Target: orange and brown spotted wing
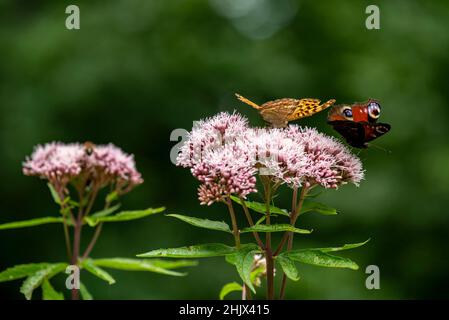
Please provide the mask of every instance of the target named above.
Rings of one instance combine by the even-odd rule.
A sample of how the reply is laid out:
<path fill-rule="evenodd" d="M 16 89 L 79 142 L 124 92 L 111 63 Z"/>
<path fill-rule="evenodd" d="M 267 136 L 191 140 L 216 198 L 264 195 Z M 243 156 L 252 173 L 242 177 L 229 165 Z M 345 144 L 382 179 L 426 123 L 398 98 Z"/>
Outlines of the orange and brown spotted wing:
<path fill-rule="evenodd" d="M 316 99 L 299 99 L 296 107 L 293 111 L 291 115 L 289 116 L 288 121 L 292 121 L 311 116 L 321 111 L 326 109 L 331 106 L 336 102 L 332 99 L 320 105 L 320 100 Z"/>
<path fill-rule="evenodd" d="M 279 99 L 271 101 L 264 103 L 261 107 L 260 113 L 265 121 L 270 123 L 273 127 L 283 127 L 287 126 L 289 120 L 288 120 L 298 104 L 299 100 L 295 99 L 287 98 L 282 98 L 284 99 Z"/>

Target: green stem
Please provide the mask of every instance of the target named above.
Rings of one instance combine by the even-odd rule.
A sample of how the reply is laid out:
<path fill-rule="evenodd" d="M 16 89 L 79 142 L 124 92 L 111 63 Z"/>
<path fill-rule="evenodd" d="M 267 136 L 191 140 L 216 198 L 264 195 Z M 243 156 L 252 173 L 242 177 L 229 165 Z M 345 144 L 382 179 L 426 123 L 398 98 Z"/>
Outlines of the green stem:
<path fill-rule="evenodd" d="M 103 223 L 101 222 L 96 228 L 95 232 L 83 255 L 82 258 L 83 260 L 87 258 L 93 249 L 97 241 L 102 230 L 102 227 Z M 106 203 L 103 210 L 105 210 L 109 208 L 110 204 L 110 202 L 106 202 Z"/>
<path fill-rule="evenodd" d="M 293 199 L 292 204 L 292 213 L 290 219 L 290 223 L 293 227 L 294 226 L 301 210 L 303 203 L 308 191 L 308 187 L 303 186 L 299 197 L 299 201 L 297 205 L 296 204 L 297 189 L 294 189 Z M 282 279 L 282 282 L 280 292 L 280 297 L 279 295 L 280 300 L 283 300 L 285 296 L 286 283 L 287 279 L 285 272 Z M 287 251 L 291 250 L 293 246 L 293 241 L 294 233 L 292 232 L 288 232 L 286 237 L 288 238 Z M 295 192 L 296 190 L 296 194 L 295 196 Z"/>
<path fill-rule="evenodd" d="M 80 211 L 79 213 L 74 228 L 73 250 L 73 253 L 71 263 L 73 265 L 78 265 L 79 252 L 80 248 L 81 233 L 82 227 L 82 216 Z M 79 300 L 79 290 L 73 287 L 72 292 L 72 300 Z"/>
<path fill-rule="evenodd" d="M 240 202 L 243 208 L 244 212 L 249 224 L 251 227 L 254 226 L 254 222 L 246 204 L 243 198 L 240 197 Z M 257 232 L 253 232 L 253 235 L 256 240 L 257 243 L 261 250 L 264 250 L 265 248 L 265 247 L 258 233 Z"/>
<path fill-rule="evenodd" d="M 272 250 L 271 245 L 271 232 L 266 233 L 265 251 L 267 270 L 267 300 L 274 300 L 274 263 Z M 266 226 L 271 224 L 270 214 L 271 192 L 271 181 L 266 177 L 261 177 L 263 182 L 265 193 L 266 217 Z"/>
<path fill-rule="evenodd" d="M 232 224 L 232 228 L 235 242 L 236 248 L 239 249 L 240 247 L 240 234 L 237 223 L 234 209 L 232 204 L 232 200 L 228 197 L 226 200 L 226 203 L 228 207 L 231 219 Z"/>

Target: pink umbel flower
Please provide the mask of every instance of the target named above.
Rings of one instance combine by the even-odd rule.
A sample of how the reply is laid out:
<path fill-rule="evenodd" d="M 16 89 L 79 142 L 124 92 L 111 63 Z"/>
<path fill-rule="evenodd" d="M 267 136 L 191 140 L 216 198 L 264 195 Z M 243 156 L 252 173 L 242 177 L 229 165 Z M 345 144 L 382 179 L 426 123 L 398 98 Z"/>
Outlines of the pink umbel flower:
<path fill-rule="evenodd" d="M 136 169 L 135 163 L 133 155 L 126 154 L 119 148 L 111 144 L 106 145 L 100 145 L 95 147 L 90 155 L 86 155 L 86 168 L 91 170 L 96 176 L 104 179 L 104 183 L 115 182 L 119 190 L 124 191 L 143 182 L 141 175 Z"/>
<path fill-rule="evenodd" d="M 302 161 L 297 163 L 295 171 L 295 175 L 287 180 L 297 186 L 302 185 L 310 186 L 318 184 L 325 188 L 337 188 L 341 185 L 348 183 L 352 183 L 356 185 L 363 179 L 364 175 L 362 164 L 359 158 L 352 154 L 347 147 L 333 137 L 329 137 L 312 128 L 301 128 L 296 125 L 290 125 L 285 131 L 287 136 L 293 139 L 303 145 L 304 151 Z"/>
<path fill-rule="evenodd" d="M 224 197 L 233 194 L 246 198 L 248 194 L 255 191 L 256 178 L 254 176 L 257 170 L 253 167 L 248 153 L 244 144 L 239 143 L 240 139 L 244 138 L 248 129 L 248 124 L 247 119 L 237 114 L 231 114 L 223 112 L 213 117 L 196 122 L 186 141 L 181 148 L 177 158 L 177 165 L 190 168 L 192 173 L 201 183 L 197 193 L 201 204 L 205 204 L 210 205 L 215 202 L 223 200 Z"/>
<path fill-rule="evenodd" d="M 80 144 L 75 143 L 69 144 L 65 144 L 58 142 L 53 142 L 43 145 L 38 145 L 34 150 L 31 157 L 27 157 L 26 161 L 23 164 L 23 174 L 31 176 L 36 176 L 48 180 L 56 186 L 65 187 L 69 181 L 80 174 L 82 170 L 84 157 L 85 152 Z"/>
<path fill-rule="evenodd" d="M 212 117 L 196 122 L 192 130 L 189 134 L 186 141 L 181 148 L 177 158 L 177 165 L 191 168 L 196 164 L 201 162 L 204 156 L 211 150 L 215 150 L 228 143 L 234 142 L 244 136 L 244 134 L 248 128 L 248 123 L 247 119 L 238 114 L 231 114 L 224 112 L 222 112 Z"/>
<path fill-rule="evenodd" d="M 226 196 L 234 194 L 245 198 L 250 192 L 257 192 L 255 174 L 268 176 L 272 181 L 280 184 L 284 183 L 292 187 L 305 186 L 309 187 L 319 185 L 325 188 L 336 188 L 347 183 L 359 184 L 364 175 L 361 162 L 350 150 L 337 140 L 320 133 L 316 129 L 304 128 L 295 125 L 291 125 L 286 128 L 250 128 L 246 119 L 236 114 L 221 113 L 214 117 L 198 122 L 189 134 L 188 138 L 181 148 L 177 160 L 177 165 L 190 168 L 192 173 L 201 183 L 198 194 L 202 204 L 211 204 L 222 199 Z"/>
<path fill-rule="evenodd" d="M 236 144 L 227 144 L 227 145 L 211 151 L 206 154 L 202 162 L 195 165 L 191 170 L 192 174 L 202 183 L 198 190 L 198 196 L 201 204 L 211 205 L 213 203 L 221 200 L 226 196 L 234 194 L 244 198 L 250 193 L 258 191 L 255 189 L 256 181 L 255 174 L 257 170 L 250 163 L 248 154 L 243 150 L 237 147 Z"/>
<path fill-rule="evenodd" d="M 303 145 L 287 135 L 284 129 L 276 128 L 256 128 L 247 130 L 245 139 L 239 142 L 245 144 L 249 152 L 252 156 L 253 165 L 259 168 L 259 174 L 269 176 L 276 182 L 285 183 L 287 178 L 295 174 L 296 167 L 304 161 L 304 149 Z"/>
<path fill-rule="evenodd" d="M 113 183 L 118 193 L 124 193 L 128 191 L 133 187 L 143 182 L 141 175 L 136 168 L 133 156 L 125 153 L 119 148 L 111 144 L 95 146 L 91 152 L 87 152 L 82 144 L 76 143 L 66 144 L 59 142 L 54 142 L 37 146 L 31 156 L 27 158 L 23 165 L 23 174 L 31 176 L 37 176 L 50 182 L 58 191 L 64 191 L 68 183 L 77 179 L 92 182 L 100 188 Z"/>

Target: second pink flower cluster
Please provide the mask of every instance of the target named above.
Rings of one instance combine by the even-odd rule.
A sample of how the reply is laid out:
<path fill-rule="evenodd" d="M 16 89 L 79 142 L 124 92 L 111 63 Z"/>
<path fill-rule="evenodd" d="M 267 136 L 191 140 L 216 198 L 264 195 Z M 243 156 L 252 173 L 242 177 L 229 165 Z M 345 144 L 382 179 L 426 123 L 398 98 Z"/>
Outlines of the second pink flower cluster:
<path fill-rule="evenodd" d="M 192 173 L 201 183 L 198 192 L 200 203 L 209 205 L 233 194 L 244 198 L 252 192 L 256 192 L 256 174 L 267 176 L 275 182 L 293 187 L 320 185 L 325 188 L 336 188 L 347 183 L 358 185 L 364 176 L 361 160 L 335 138 L 327 136 L 311 128 L 302 128 L 296 125 L 290 125 L 285 128 L 254 128 L 249 126 L 247 119 L 238 114 L 231 114 L 223 112 L 213 117 L 197 122 L 189 135 L 187 140 L 182 146 L 177 159 L 177 164 L 190 169 Z"/>

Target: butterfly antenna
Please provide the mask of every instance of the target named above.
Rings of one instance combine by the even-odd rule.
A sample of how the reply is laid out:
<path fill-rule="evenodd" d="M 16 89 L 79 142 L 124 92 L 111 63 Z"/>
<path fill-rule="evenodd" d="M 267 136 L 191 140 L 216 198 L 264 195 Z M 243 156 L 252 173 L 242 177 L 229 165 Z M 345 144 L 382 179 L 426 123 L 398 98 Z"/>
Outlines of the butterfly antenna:
<path fill-rule="evenodd" d="M 258 110 L 261 108 L 260 106 L 255 103 L 244 97 L 239 94 L 235 93 L 236 97 L 241 101 L 245 103 Z"/>
<path fill-rule="evenodd" d="M 392 154 L 392 151 L 384 148 L 378 145 L 374 144 L 371 144 L 369 145 L 379 150 L 386 152 L 388 154 Z"/>

